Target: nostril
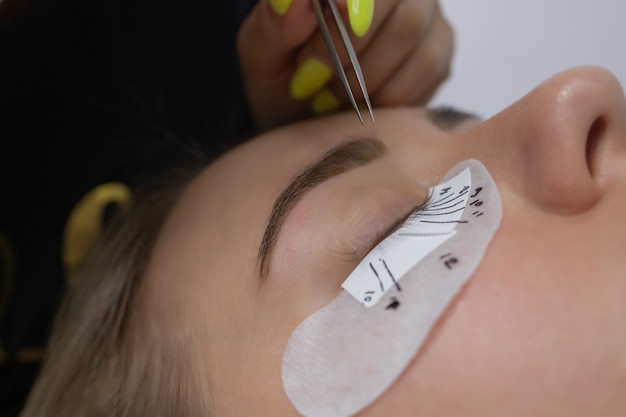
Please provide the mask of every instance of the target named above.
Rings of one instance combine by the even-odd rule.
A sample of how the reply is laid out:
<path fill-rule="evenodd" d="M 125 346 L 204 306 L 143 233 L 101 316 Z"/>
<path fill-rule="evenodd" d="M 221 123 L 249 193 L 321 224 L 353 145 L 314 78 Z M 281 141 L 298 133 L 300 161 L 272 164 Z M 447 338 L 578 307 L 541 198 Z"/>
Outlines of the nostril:
<path fill-rule="evenodd" d="M 593 176 L 597 174 L 598 154 L 598 150 L 601 139 L 604 136 L 606 128 L 606 122 L 604 117 L 598 117 L 593 123 L 588 131 L 586 145 L 586 155 L 587 165 L 590 175 Z"/>

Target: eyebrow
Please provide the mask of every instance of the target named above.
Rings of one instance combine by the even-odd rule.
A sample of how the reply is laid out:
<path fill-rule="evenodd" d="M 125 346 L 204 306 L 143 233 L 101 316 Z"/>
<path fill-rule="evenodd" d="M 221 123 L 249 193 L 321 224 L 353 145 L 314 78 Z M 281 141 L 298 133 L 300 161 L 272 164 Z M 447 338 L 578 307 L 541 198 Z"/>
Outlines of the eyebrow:
<path fill-rule="evenodd" d="M 265 229 L 258 253 L 259 274 L 263 282 L 269 273 L 272 254 L 282 227 L 288 215 L 297 203 L 302 199 L 305 194 L 318 185 L 338 175 L 367 164 L 379 158 L 386 152 L 386 148 L 382 141 L 373 137 L 362 137 L 341 144 L 330 150 L 319 160 L 294 177 L 287 186 L 280 194 L 275 201 Z"/>

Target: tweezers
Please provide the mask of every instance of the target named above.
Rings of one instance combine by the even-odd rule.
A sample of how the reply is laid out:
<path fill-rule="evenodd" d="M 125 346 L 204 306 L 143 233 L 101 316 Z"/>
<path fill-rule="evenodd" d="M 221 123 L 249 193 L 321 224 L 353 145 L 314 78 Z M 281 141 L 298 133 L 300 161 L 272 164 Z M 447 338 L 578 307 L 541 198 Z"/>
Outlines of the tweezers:
<path fill-rule="evenodd" d="M 336 71 L 341 82 L 361 123 L 364 124 L 360 109 L 356 102 L 354 95 L 348 81 L 338 53 L 331 36 L 330 31 L 326 22 L 321 2 L 327 3 L 331 11 L 333 18 L 338 29 L 347 52 L 353 69 L 371 117 L 374 121 L 373 111 L 365 84 L 363 74 L 359 62 L 340 14 L 334 0 L 311 0 L 313 4 L 314 10 L 323 36 L 328 49 Z"/>

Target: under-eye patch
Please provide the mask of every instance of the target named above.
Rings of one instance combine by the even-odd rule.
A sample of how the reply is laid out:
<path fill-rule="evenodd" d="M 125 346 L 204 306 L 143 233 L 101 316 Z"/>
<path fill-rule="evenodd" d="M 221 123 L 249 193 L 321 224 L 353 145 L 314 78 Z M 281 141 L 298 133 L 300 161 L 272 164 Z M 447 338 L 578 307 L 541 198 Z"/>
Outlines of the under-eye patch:
<path fill-rule="evenodd" d="M 400 375 L 415 356 L 438 319 L 480 263 L 500 223 L 502 207 L 498 189 L 484 166 L 476 160 L 467 160 L 452 168 L 441 183 L 430 190 L 430 201 L 426 208 L 411 216 L 407 222 L 368 253 L 342 285 L 344 291 L 333 301 L 304 320 L 292 334 L 284 353 L 282 374 L 285 391 L 297 410 L 306 417 L 347 417 L 359 412 L 376 400 Z"/>

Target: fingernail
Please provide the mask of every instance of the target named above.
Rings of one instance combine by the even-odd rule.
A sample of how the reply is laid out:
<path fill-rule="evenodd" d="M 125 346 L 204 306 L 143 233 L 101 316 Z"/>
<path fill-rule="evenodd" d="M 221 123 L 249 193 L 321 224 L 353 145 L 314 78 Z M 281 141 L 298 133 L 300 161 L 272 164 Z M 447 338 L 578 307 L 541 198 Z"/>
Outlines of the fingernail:
<path fill-rule="evenodd" d="M 360 37 L 364 36 L 368 31 L 372 23 L 374 12 L 374 0 L 347 0 L 347 4 L 349 16 L 349 21 L 354 34 Z"/>
<path fill-rule="evenodd" d="M 280 15 L 282 15 L 286 14 L 291 4 L 291 0 L 270 0 L 270 4 L 274 10 L 274 11 Z"/>
<path fill-rule="evenodd" d="M 312 109 L 315 114 L 320 115 L 326 114 L 338 109 L 341 104 L 340 100 L 328 89 L 324 89 L 317 94 L 316 94 L 312 101 Z"/>
<path fill-rule="evenodd" d="M 307 98 L 316 92 L 328 81 L 332 74 L 331 69 L 319 60 L 315 58 L 309 58 L 302 62 L 302 63 L 295 73 L 291 81 L 291 94 L 294 99 L 302 99 Z"/>

